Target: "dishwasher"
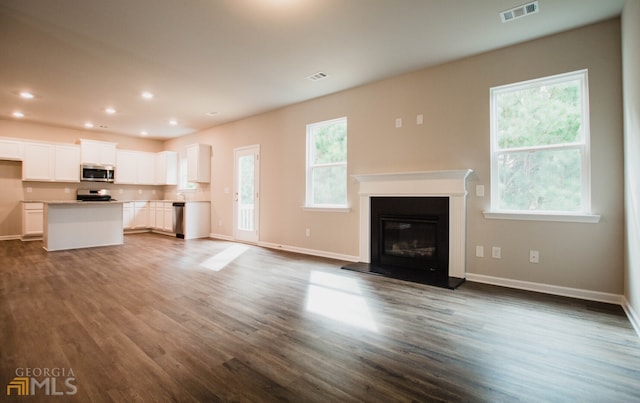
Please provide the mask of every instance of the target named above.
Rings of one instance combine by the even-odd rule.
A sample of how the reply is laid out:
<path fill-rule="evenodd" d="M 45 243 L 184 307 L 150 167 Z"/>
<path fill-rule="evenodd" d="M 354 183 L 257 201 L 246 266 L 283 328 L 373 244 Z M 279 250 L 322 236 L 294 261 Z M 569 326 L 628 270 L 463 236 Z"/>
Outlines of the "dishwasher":
<path fill-rule="evenodd" d="M 184 222 L 185 202 L 173 202 L 173 210 L 174 208 L 173 217 L 173 231 L 176 235 L 177 238 L 185 239 Z"/>

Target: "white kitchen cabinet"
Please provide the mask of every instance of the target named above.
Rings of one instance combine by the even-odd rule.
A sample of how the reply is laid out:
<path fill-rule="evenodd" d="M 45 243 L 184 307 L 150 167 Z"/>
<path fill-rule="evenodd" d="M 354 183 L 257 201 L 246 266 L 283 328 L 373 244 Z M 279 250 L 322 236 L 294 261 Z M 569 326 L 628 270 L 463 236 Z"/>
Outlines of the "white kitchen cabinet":
<path fill-rule="evenodd" d="M 37 202 L 23 202 L 23 229 L 22 233 L 23 237 L 38 236 L 42 236 L 43 232 L 44 214 L 43 215 L 44 210 L 43 203 Z"/>
<path fill-rule="evenodd" d="M 23 176 L 23 180 L 30 181 L 50 181 L 54 180 L 55 170 L 55 148 L 53 145 L 44 143 L 25 143 L 24 145 Z"/>
<path fill-rule="evenodd" d="M 157 224 L 156 226 L 157 221 L 156 217 L 156 213 L 157 207 L 156 209 L 157 202 L 153 201 L 149 202 L 148 223 L 148 227 L 153 229 L 157 228 Z"/>
<path fill-rule="evenodd" d="M 147 201 L 137 201 L 133 203 L 133 228 L 140 229 L 148 228 L 149 205 Z"/>
<path fill-rule="evenodd" d="M 210 233 L 210 219 L 211 209 L 210 202 L 188 202 L 185 203 L 184 218 L 184 233 L 185 239 L 202 238 L 208 237 Z"/>
<path fill-rule="evenodd" d="M 116 166 L 116 143 L 82 139 L 80 140 L 81 156 L 81 160 L 82 164 L 109 165 Z"/>
<path fill-rule="evenodd" d="M 163 202 L 163 224 L 162 231 L 173 233 L 173 228 L 174 214 L 172 202 Z"/>
<path fill-rule="evenodd" d="M 148 221 L 149 211 L 149 203 L 146 201 L 136 201 L 132 202 L 123 202 L 123 229 L 145 229 L 149 227 Z"/>
<path fill-rule="evenodd" d="M 6 140 L 0 140 L 0 160 L 6 160 L 23 161 L 23 143 L 18 141 Z"/>
<path fill-rule="evenodd" d="M 58 145 L 43 143 L 25 143 L 24 148 L 23 175 L 23 180 L 30 181 L 47 181 L 76 182 L 80 182 L 80 152 L 78 147 L 73 145 Z"/>
<path fill-rule="evenodd" d="M 124 202 L 123 205 L 123 229 L 131 229 L 133 226 L 134 206 L 133 202 Z"/>
<path fill-rule="evenodd" d="M 117 161 L 115 173 L 115 183 L 120 184 L 129 184 L 152 185 L 155 183 L 155 155 L 152 153 L 127 150 L 117 150 Z"/>
<path fill-rule="evenodd" d="M 211 146 L 204 144 L 194 144 L 186 147 L 187 155 L 187 178 L 188 182 L 209 183 L 210 181 L 211 169 Z"/>
<path fill-rule="evenodd" d="M 178 166 L 178 156 L 177 152 L 169 151 L 165 151 L 155 154 L 155 185 L 177 185 L 178 172 L 177 174 Z"/>
<path fill-rule="evenodd" d="M 61 182 L 80 182 L 80 147 L 73 145 L 54 145 L 54 180 Z"/>
<path fill-rule="evenodd" d="M 155 228 L 159 230 L 163 230 L 164 228 L 164 203 L 158 203 L 156 209 L 156 215 Z"/>
<path fill-rule="evenodd" d="M 119 150 L 117 152 L 117 159 L 115 173 L 115 183 L 120 184 L 136 184 L 137 178 L 137 160 L 136 162 L 137 155 L 135 151 Z"/>
<path fill-rule="evenodd" d="M 136 184 L 151 185 L 155 185 L 155 154 L 147 152 L 137 152 L 137 180 Z"/>

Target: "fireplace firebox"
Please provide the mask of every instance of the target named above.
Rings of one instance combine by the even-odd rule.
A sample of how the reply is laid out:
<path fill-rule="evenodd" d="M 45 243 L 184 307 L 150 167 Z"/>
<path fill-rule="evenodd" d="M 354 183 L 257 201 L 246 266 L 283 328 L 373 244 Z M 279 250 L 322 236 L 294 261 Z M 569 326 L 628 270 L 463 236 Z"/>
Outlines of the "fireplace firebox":
<path fill-rule="evenodd" d="M 449 281 L 449 197 L 385 197 L 370 197 L 371 251 L 370 264 L 358 263 L 347 265 L 345 269 L 368 272 L 400 279 L 452 288 Z"/>

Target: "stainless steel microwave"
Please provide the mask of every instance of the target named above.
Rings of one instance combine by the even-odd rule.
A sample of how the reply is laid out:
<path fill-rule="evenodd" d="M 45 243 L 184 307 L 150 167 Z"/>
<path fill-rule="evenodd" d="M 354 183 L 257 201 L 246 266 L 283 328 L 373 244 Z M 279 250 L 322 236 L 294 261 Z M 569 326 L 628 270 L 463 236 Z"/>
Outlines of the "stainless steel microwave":
<path fill-rule="evenodd" d="M 81 165 L 81 181 L 94 182 L 114 182 L 114 172 L 115 170 L 113 166 L 101 165 Z"/>

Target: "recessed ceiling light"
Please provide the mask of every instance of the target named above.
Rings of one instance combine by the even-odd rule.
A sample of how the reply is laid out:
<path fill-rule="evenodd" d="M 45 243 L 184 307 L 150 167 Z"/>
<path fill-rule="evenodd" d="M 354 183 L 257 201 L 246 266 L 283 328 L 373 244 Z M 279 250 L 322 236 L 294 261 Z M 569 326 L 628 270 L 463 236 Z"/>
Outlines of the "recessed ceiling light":
<path fill-rule="evenodd" d="M 23 118 L 24 116 L 24 114 L 22 112 L 16 111 L 12 113 L 13 116 L 17 118 Z"/>
<path fill-rule="evenodd" d="M 206 115 L 209 116 L 213 116 L 217 115 L 217 112 L 213 111 L 211 112 L 207 112 Z"/>
<path fill-rule="evenodd" d="M 145 99 L 150 99 L 154 98 L 154 94 L 150 92 L 146 91 L 145 91 L 140 95 Z"/>
<path fill-rule="evenodd" d="M 142 132 L 141 130 L 140 134 L 143 136 L 147 136 L 148 134 L 148 132 L 143 130 Z"/>
<path fill-rule="evenodd" d="M 91 122 L 86 122 L 84 125 L 85 128 L 93 128 L 94 126 L 95 125 Z"/>
<path fill-rule="evenodd" d="M 177 120 L 173 119 L 171 119 L 170 121 L 169 119 L 169 124 L 173 126 L 176 126 L 178 124 Z"/>
<path fill-rule="evenodd" d="M 26 99 L 33 99 L 34 97 L 35 96 L 31 93 L 26 91 L 23 91 L 19 93 L 19 95 L 20 97 Z"/>
<path fill-rule="evenodd" d="M 105 110 L 105 113 L 110 114 L 115 114 L 116 112 L 115 108 L 111 107 L 107 107 Z"/>

